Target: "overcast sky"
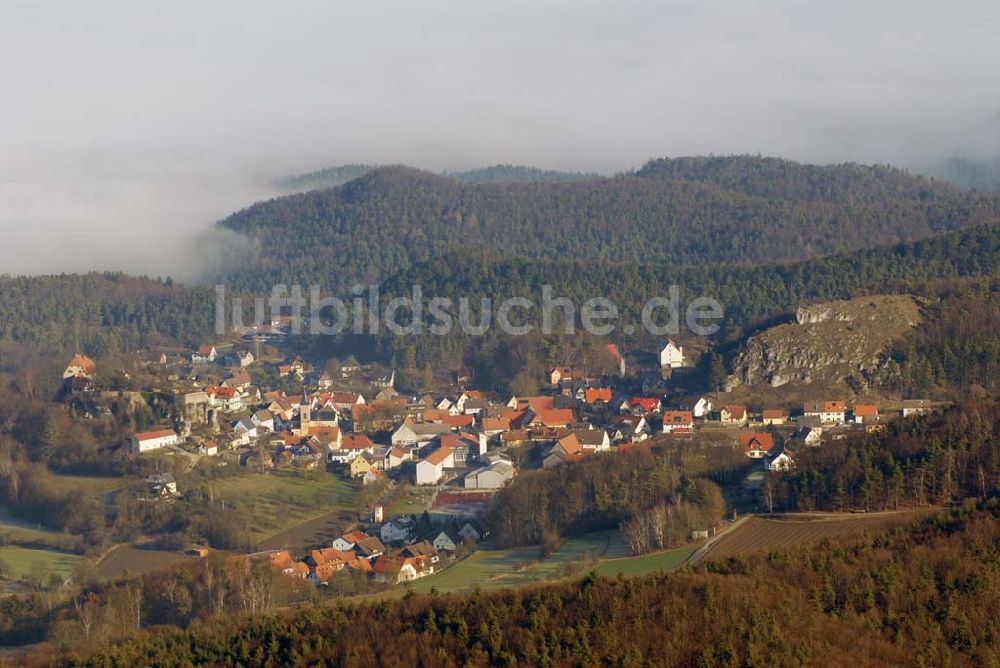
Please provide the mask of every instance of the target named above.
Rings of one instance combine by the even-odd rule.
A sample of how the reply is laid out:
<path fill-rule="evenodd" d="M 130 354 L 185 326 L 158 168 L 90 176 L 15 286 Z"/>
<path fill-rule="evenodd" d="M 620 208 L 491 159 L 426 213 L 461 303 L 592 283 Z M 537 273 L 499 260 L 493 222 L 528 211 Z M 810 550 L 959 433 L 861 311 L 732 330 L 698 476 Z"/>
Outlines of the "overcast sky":
<path fill-rule="evenodd" d="M 503 162 L 609 173 L 639 166 L 646 158 L 706 153 L 758 153 L 822 162 L 849 160 L 918 165 L 952 154 L 1000 155 L 1000 53 L 1000 2 L 842 1 L 548 1 L 464 2 L 373 0 L 369 2 L 293 1 L 2 0 L 0 15 L 0 272 L 15 273 L 115 268 L 156 275 L 192 276 L 191 239 L 228 212 L 271 194 L 264 184 L 273 177 L 346 162 L 404 163 L 435 169 L 459 169 Z"/>

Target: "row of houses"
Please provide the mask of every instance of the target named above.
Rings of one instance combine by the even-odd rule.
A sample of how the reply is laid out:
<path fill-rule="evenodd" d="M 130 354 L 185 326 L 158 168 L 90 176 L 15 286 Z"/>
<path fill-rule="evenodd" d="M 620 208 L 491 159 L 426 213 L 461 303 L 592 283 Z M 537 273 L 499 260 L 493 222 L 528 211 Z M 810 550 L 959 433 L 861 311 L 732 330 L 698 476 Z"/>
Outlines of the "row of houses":
<path fill-rule="evenodd" d="M 410 517 L 400 517 L 381 525 L 378 537 L 359 530 L 351 531 L 333 540 L 330 547 L 313 549 L 300 560 L 295 560 L 287 550 L 276 551 L 269 554 L 271 567 L 282 574 L 309 580 L 319 585 L 327 585 L 334 576 L 347 572 L 361 573 L 381 582 L 402 583 L 430 575 L 440 568 L 443 562 L 452 560 L 463 543 L 479 541 L 481 534 L 470 522 L 455 530 L 435 529 L 427 536 L 418 540 L 413 537 L 417 522 Z"/>

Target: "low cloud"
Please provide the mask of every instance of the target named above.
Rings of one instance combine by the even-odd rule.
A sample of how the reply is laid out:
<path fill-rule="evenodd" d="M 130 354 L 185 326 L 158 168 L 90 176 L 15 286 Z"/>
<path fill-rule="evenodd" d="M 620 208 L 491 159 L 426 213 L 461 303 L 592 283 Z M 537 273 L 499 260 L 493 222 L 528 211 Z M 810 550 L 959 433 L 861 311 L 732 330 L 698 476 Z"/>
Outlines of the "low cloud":
<path fill-rule="evenodd" d="M 816 162 L 853 160 L 923 167 L 955 154 L 983 157 L 1000 154 L 1000 97 L 993 54 L 1000 27 L 1000 3 L 971 0 L 958 11 L 947 3 L 879 2 L 746 2 L 525 0 L 488 4 L 445 1 L 356 3 L 156 0 L 150 2 L 15 0 L 0 5 L 0 160 L 0 272 L 27 273 L 105 269 L 196 279 L 240 241 L 205 231 L 226 214 L 272 194 L 272 179 L 337 163 L 404 163 L 435 170 L 458 170 L 498 163 L 611 173 L 639 166 L 646 158 L 698 154 L 760 153 Z"/>

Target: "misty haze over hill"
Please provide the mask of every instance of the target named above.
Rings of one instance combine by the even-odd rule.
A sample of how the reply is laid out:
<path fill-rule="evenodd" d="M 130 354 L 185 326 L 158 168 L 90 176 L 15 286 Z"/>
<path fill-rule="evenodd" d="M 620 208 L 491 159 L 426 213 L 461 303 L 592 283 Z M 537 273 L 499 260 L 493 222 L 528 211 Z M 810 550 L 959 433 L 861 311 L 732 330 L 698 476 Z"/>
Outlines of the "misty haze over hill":
<path fill-rule="evenodd" d="M 1000 6 L 987 2 L 966 3 L 962 10 L 904 2 L 730 4 L 634 1 L 612 5 L 593 2 L 515 2 L 494 6 L 390 2 L 345 6 L 309 0 L 292 8 L 271 3 L 78 3 L 51 1 L 0 5 L 0 81 L 7 104 L 0 106 L 0 271 L 15 273 L 114 269 L 192 279 L 244 252 L 232 238 L 202 237 L 229 213 L 277 194 L 273 180 L 340 164 L 406 164 L 450 174 L 493 164 L 531 165 L 542 169 L 609 174 L 635 169 L 651 156 L 760 153 L 809 162 L 891 163 L 925 171 L 955 155 L 981 161 L 1000 154 L 997 114 L 1000 102 L 991 54 L 1000 25 Z"/>

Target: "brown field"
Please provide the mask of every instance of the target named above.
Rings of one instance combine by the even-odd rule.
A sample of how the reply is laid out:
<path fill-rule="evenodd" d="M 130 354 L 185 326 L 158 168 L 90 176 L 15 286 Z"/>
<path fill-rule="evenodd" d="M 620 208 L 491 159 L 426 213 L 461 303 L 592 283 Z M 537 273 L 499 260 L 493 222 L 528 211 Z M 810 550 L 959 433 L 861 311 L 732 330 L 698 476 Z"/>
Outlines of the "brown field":
<path fill-rule="evenodd" d="M 913 521 L 937 510 L 933 508 L 907 511 L 863 514 L 822 513 L 810 514 L 792 514 L 769 517 L 756 516 L 747 519 L 721 536 L 709 547 L 702 557 L 714 559 L 765 551 L 776 550 L 819 541 L 823 539 L 858 536 L 867 531 L 876 532 Z"/>
<path fill-rule="evenodd" d="M 141 549 L 130 545 L 121 545 L 112 549 L 94 568 L 92 572 L 93 576 L 100 579 L 113 579 L 121 576 L 126 572 L 130 575 L 139 575 L 171 567 L 193 559 L 178 552 L 158 550 Z"/>
<path fill-rule="evenodd" d="M 297 525 L 287 530 L 260 541 L 257 545 L 258 550 L 286 549 L 295 554 L 301 554 L 314 547 L 327 546 L 338 536 L 345 532 L 357 519 L 355 514 L 347 510 L 335 510 Z"/>

